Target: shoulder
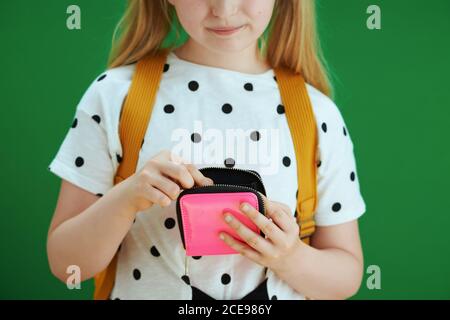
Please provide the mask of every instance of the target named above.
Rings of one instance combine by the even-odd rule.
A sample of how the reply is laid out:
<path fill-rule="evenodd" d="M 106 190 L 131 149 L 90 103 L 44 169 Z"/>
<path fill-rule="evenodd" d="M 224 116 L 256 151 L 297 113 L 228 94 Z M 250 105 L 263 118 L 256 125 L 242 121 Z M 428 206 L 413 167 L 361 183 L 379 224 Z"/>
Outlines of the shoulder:
<path fill-rule="evenodd" d="M 339 108 L 336 104 L 332 99 L 310 84 L 306 84 L 307 90 L 311 103 L 314 115 L 316 119 L 319 128 L 324 123 L 327 125 L 339 125 L 343 124 L 344 120 L 341 112 Z"/>
<path fill-rule="evenodd" d="M 125 65 L 113 68 L 108 69 L 101 75 L 106 75 L 105 79 L 109 78 L 110 82 L 118 84 L 129 83 L 131 82 L 134 73 L 136 68 L 136 63 L 132 63 L 134 64 Z"/>
<path fill-rule="evenodd" d="M 128 90 L 132 80 L 132 78 L 136 68 L 136 64 L 132 64 L 128 65 L 112 68 L 108 69 L 101 73 L 97 75 L 93 81 L 91 82 L 90 89 L 98 93 L 107 94 L 111 94 L 116 92 L 120 92 L 124 90 Z"/>
<path fill-rule="evenodd" d="M 345 121 L 341 110 L 331 98 L 324 94 L 316 88 L 309 84 L 306 84 L 314 115 L 317 126 L 318 138 L 318 156 L 320 157 L 329 156 L 329 158 L 336 157 L 338 153 L 344 153 L 348 150 L 352 150 L 353 144 Z"/>
<path fill-rule="evenodd" d="M 91 81 L 80 102 L 78 109 L 90 113 L 97 113 L 110 114 L 114 115 L 120 111 L 123 101 L 128 92 L 135 70 L 136 64 L 127 65 L 108 69 L 98 74 Z"/>

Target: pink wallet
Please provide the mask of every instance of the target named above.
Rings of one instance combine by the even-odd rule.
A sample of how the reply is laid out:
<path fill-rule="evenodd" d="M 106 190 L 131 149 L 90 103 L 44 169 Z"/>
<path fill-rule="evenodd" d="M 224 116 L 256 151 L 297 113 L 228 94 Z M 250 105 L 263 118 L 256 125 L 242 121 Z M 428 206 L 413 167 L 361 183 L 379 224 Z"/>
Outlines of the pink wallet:
<path fill-rule="evenodd" d="M 240 203 L 245 202 L 250 204 L 263 214 L 265 214 L 263 201 L 261 194 L 265 195 L 265 190 L 260 175 L 255 171 L 234 168 L 208 167 L 199 170 L 206 176 L 213 180 L 214 184 L 209 186 L 195 187 L 181 191 L 177 201 L 177 216 L 181 237 L 187 256 L 220 255 L 239 253 L 219 238 L 219 233 L 224 230 L 238 240 L 242 241 L 239 236 L 224 220 L 224 211 L 229 212 L 250 229 L 263 235 L 257 226 L 243 213 L 239 209 Z"/>

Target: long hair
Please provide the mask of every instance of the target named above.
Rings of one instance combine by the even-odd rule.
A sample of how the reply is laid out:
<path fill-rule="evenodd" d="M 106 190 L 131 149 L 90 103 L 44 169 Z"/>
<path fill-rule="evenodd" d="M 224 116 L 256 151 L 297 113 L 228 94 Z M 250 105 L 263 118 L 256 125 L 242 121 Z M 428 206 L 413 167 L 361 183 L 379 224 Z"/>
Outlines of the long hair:
<path fill-rule="evenodd" d="M 317 33 L 315 4 L 313 0 L 276 0 L 272 17 L 266 30 L 258 41 L 261 53 L 272 67 L 286 67 L 303 76 L 306 82 L 310 84 L 328 96 L 332 96 L 332 90 L 330 82 Z M 111 50 L 107 67 L 112 68 L 133 63 L 145 56 L 155 54 L 162 48 L 174 48 L 183 37 L 183 30 L 177 17 L 175 8 L 166 0 L 129 0 L 125 13 L 119 22 L 114 32 Z M 176 38 L 175 42 L 168 43 L 168 38 Z M 168 36 L 173 32 L 175 37 Z"/>

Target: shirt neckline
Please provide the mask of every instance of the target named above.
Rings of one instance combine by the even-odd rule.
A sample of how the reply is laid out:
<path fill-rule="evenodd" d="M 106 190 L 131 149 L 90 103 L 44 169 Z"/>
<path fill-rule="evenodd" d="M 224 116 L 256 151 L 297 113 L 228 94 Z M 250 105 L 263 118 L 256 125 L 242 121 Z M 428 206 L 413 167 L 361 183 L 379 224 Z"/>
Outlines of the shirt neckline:
<path fill-rule="evenodd" d="M 223 68 L 210 66 L 196 63 L 185 60 L 180 58 L 172 51 L 170 51 L 168 57 L 172 58 L 172 59 L 188 66 L 199 68 L 201 69 L 213 71 L 227 73 L 231 75 L 232 75 L 249 78 L 271 78 L 274 76 L 274 72 L 273 68 L 271 68 L 265 72 L 256 74 L 237 71 Z"/>

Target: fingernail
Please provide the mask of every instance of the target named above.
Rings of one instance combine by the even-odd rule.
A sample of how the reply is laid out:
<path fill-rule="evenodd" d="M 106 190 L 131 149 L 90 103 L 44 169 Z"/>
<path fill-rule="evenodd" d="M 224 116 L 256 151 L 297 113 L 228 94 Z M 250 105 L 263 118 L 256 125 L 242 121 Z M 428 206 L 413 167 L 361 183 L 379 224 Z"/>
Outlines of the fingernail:
<path fill-rule="evenodd" d="M 250 207 L 247 203 L 243 203 L 241 208 L 242 208 L 243 211 L 247 211 L 251 208 Z"/>
<path fill-rule="evenodd" d="M 227 213 L 225 216 L 225 220 L 228 222 L 230 222 L 232 220 L 232 216 L 231 215 Z"/>
<path fill-rule="evenodd" d="M 225 238 L 224 234 L 222 233 L 220 233 L 219 236 L 220 239 L 224 240 Z"/>

